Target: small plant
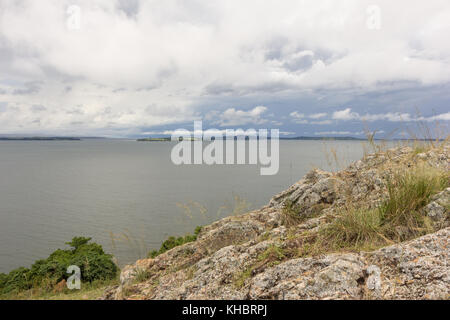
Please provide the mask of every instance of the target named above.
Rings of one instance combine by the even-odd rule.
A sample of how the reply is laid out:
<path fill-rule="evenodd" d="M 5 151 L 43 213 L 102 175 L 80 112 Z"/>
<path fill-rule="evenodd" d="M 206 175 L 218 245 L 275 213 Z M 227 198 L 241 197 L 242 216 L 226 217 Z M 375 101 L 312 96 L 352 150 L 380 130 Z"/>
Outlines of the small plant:
<path fill-rule="evenodd" d="M 281 223 L 287 227 L 299 224 L 305 220 L 305 216 L 301 215 L 302 210 L 302 206 L 293 202 L 292 200 L 288 199 L 284 202 L 282 212 L 281 210 L 282 215 L 282 219 Z"/>
<path fill-rule="evenodd" d="M 238 273 L 235 277 L 234 284 L 237 289 L 239 289 L 243 288 L 247 279 L 251 278 L 253 272 L 253 268 L 251 267 L 247 268 L 243 271 L 244 272 Z"/>
<path fill-rule="evenodd" d="M 143 282 L 147 280 L 151 277 L 151 273 L 149 270 L 141 268 L 136 268 L 135 273 L 134 281 L 138 283 L 141 282 Z"/>
<path fill-rule="evenodd" d="M 173 236 L 170 236 L 167 240 L 163 242 L 159 250 L 153 250 L 148 253 L 148 257 L 150 258 L 154 258 L 164 253 L 169 250 L 187 243 L 196 241 L 198 236 L 203 228 L 201 226 L 197 226 L 194 231 L 194 235 L 189 234 L 183 237 L 179 237 L 177 238 Z"/>
<path fill-rule="evenodd" d="M 258 260 L 260 261 L 264 261 L 266 263 L 270 263 L 278 261 L 281 261 L 286 258 L 284 251 L 282 248 L 276 245 L 270 245 L 263 253 L 258 256 Z"/>
<path fill-rule="evenodd" d="M 248 267 L 243 271 L 235 275 L 234 280 L 234 284 L 237 289 L 241 289 L 245 284 L 246 280 L 250 278 L 255 274 L 266 268 L 277 264 L 286 259 L 285 251 L 280 247 L 276 245 L 270 245 L 264 252 L 259 255 L 257 259 L 258 261 L 257 263 Z"/>

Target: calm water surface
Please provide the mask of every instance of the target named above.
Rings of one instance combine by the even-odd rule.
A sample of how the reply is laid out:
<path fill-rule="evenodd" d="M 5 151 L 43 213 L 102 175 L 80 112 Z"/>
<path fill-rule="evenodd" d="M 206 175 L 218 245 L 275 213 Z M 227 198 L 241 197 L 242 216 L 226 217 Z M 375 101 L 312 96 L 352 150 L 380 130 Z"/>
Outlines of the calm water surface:
<path fill-rule="evenodd" d="M 283 190 L 299 179 L 309 170 L 315 167 L 326 169 L 336 168 L 336 164 L 329 165 L 327 158 L 332 159 L 331 149 L 337 150 L 341 166 L 360 158 L 363 152 L 362 142 L 352 141 L 280 141 L 280 169 L 278 174 L 273 176 L 260 176 L 259 167 L 254 165 L 176 166 L 169 160 L 173 143 L 141 142 L 126 140 L 99 140 L 76 141 L 0 141 L 0 272 L 7 272 L 19 266 L 30 266 L 35 260 L 44 258 L 75 236 L 84 235 L 103 245 L 105 250 L 115 255 L 120 265 L 131 262 L 144 255 L 148 250 L 157 248 L 168 235 L 183 235 L 193 230 L 195 226 L 207 224 L 232 211 L 234 196 L 238 195 L 256 208 L 266 204 L 273 195 Z M 181 208 L 190 203 L 191 213 Z M 200 206 L 207 208 L 207 212 L 199 210 Z"/>

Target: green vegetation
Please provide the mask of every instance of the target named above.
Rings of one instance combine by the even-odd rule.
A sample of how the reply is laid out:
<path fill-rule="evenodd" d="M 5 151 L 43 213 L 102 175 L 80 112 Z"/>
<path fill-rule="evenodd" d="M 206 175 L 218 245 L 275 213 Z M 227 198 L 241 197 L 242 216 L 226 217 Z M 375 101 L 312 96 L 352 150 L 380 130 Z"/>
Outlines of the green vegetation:
<path fill-rule="evenodd" d="M 281 211 L 282 216 L 281 217 L 281 222 L 283 226 L 289 227 L 297 225 L 317 216 L 322 212 L 322 210 L 330 205 L 323 203 L 317 204 L 311 207 L 308 212 L 305 211 L 302 205 L 293 202 L 293 201 L 289 199 L 284 202 L 283 207 Z"/>
<path fill-rule="evenodd" d="M 38 260 L 32 265 L 30 269 L 22 267 L 11 271 L 9 274 L 0 274 L 0 295 L 14 295 L 26 290 L 34 289 L 38 289 L 44 292 L 50 292 L 60 281 L 68 279 L 72 275 L 67 273 L 67 268 L 72 265 L 78 266 L 81 270 L 81 279 L 82 283 L 93 283 L 99 281 L 109 281 L 116 278 L 118 268 L 112 260 L 112 256 L 104 252 L 102 246 L 95 243 L 88 243 L 92 238 L 76 237 L 71 240 L 73 241 L 66 243 L 72 248 L 67 250 L 59 249 L 55 251 L 46 259 Z"/>
<path fill-rule="evenodd" d="M 428 233 L 433 231 L 431 221 L 420 210 L 429 203 L 431 196 L 443 190 L 450 185 L 449 172 L 425 166 L 416 168 L 404 170 L 393 175 L 388 182 L 388 197 L 380 206 L 374 209 L 355 208 L 349 207 L 341 211 L 339 217 L 329 224 L 320 229 L 318 235 L 306 235 L 301 255 L 344 250 L 352 250 L 356 251 L 376 249 L 385 245 L 408 240 Z"/>
<path fill-rule="evenodd" d="M 281 223 L 287 227 L 299 224 L 300 223 L 305 219 L 300 215 L 302 207 L 299 205 L 294 203 L 292 200 L 288 199 L 283 205 L 282 212 L 281 210 L 282 215 L 281 219 L 282 217 Z"/>
<path fill-rule="evenodd" d="M 171 141 L 171 138 L 144 138 L 140 139 L 137 139 L 138 142 L 164 142 Z"/>
<path fill-rule="evenodd" d="M 72 137 L 0 137 L 0 141 L 78 141 L 82 140 L 80 138 Z"/>
<path fill-rule="evenodd" d="M 272 263 L 274 262 L 281 261 L 286 258 L 284 251 L 282 248 L 276 245 L 270 245 L 263 253 L 258 256 L 258 260 L 261 261 Z"/>
<path fill-rule="evenodd" d="M 251 267 L 249 267 L 242 272 L 236 275 L 234 280 L 234 284 L 237 289 L 241 289 L 245 284 L 245 281 L 250 278 L 252 277 L 253 272 L 253 268 Z"/>
<path fill-rule="evenodd" d="M 401 174 L 395 176 L 388 182 L 388 192 L 389 196 L 388 200 L 383 203 L 380 209 L 384 223 L 388 227 L 383 230 L 387 236 L 398 241 L 402 241 L 413 236 L 418 236 L 424 234 L 429 228 L 427 221 L 424 216 L 420 213 L 420 209 L 429 203 L 431 196 L 443 190 L 449 186 L 450 176 L 449 171 L 440 170 L 426 166 L 422 166 L 412 170 L 408 170 Z M 392 227 L 401 226 L 406 227 L 408 232 L 405 237 L 388 226 Z"/>
<path fill-rule="evenodd" d="M 257 263 L 253 264 L 234 276 L 234 284 L 237 289 L 241 289 L 245 285 L 245 281 L 250 278 L 261 270 L 278 264 L 284 260 L 288 258 L 285 253 L 284 249 L 277 245 L 273 244 L 268 246 L 266 250 L 257 257 Z"/>
<path fill-rule="evenodd" d="M 201 226 L 197 226 L 194 231 L 194 235 L 189 234 L 183 237 L 179 237 L 177 238 L 173 236 L 170 236 L 167 240 L 163 242 L 159 250 L 153 250 L 149 252 L 148 257 L 150 258 L 154 258 L 175 247 L 191 242 L 196 241 L 198 236 L 202 229 L 202 227 Z"/>
<path fill-rule="evenodd" d="M 137 283 L 143 282 L 151 277 L 151 273 L 150 271 L 145 269 L 137 268 L 136 271 L 134 281 Z"/>

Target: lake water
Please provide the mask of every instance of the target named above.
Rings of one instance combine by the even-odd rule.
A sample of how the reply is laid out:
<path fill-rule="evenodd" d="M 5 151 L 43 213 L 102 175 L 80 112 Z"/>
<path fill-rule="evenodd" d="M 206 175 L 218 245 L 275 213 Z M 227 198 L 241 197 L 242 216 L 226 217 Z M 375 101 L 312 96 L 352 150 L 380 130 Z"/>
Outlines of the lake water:
<path fill-rule="evenodd" d="M 75 236 L 89 236 L 104 246 L 105 250 L 115 255 L 120 265 L 131 262 L 145 255 L 148 250 L 158 248 L 161 242 L 170 235 L 183 235 L 193 231 L 195 226 L 207 224 L 231 213 L 235 196 L 245 199 L 252 209 L 266 204 L 273 195 L 285 189 L 313 168 L 336 169 L 331 150 L 337 150 L 341 167 L 361 157 L 363 153 L 362 141 L 280 141 L 280 168 L 278 174 L 273 176 L 261 176 L 257 165 L 190 165 L 175 166 L 170 159 L 171 150 L 174 144 L 169 142 L 139 142 L 128 140 L 99 139 L 78 141 L 0 141 L 0 272 L 7 272 L 19 266 L 30 266 L 35 260 L 44 258 Z"/>

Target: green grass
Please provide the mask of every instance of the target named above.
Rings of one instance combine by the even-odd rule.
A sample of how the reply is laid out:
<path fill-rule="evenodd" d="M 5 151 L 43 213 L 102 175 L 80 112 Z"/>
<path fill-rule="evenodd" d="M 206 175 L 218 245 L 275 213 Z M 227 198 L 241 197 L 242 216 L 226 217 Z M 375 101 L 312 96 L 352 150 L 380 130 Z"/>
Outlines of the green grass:
<path fill-rule="evenodd" d="M 380 245 L 385 243 L 385 240 L 380 233 L 380 229 L 382 225 L 382 218 L 378 209 L 369 210 L 359 209 L 350 209 L 342 212 L 340 217 L 327 226 L 321 229 L 319 240 L 325 244 L 332 250 L 337 250 L 345 248 L 350 249 L 357 249 L 370 247 Z"/>
<path fill-rule="evenodd" d="M 149 270 L 145 269 L 137 268 L 135 274 L 134 281 L 137 283 L 143 282 L 147 280 L 151 277 L 151 273 Z"/>
<path fill-rule="evenodd" d="M 236 275 L 235 277 L 234 284 L 237 289 L 240 289 L 244 287 L 245 283 L 246 280 L 252 277 L 253 269 L 254 268 L 251 267 L 247 268 L 242 272 Z"/>
<path fill-rule="evenodd" d="M 404 233 L 400 234 L 394 230 L 397 227 L 403 227 L 407 237 L 418 236 L 430 231 L 429 226 L 429 221 L 420 213 L 420 209 L 429 203 L 431 196 L 443 190 L 449 186 L 449 180 L 450 176 L 447 171 L 437 169 L 426 166 L 421 166 L 412 170 L 406 170 L 404 173 L 396 175 L 388 181 L 388 190 L 389 198 L 379 208 L 384 223 L 383 227 L 383 231 L 387 236 L 393 240 L 401 241 L 405 240 Z"/>
<path fill-rule="evenodd" d="M 287 258 L 284 249 L 276 245 L 272 244 L 262 253 L 257 257 L 257 262 L 254 264 L 248 267 L 243 271 L 235 275 L 234 280 L 234 284 L 237 289 L 241 289 L 245 284 L 246 280 L 252 277 L 253 273 L 257 273 L 266 268 L 278 264 Z"/>
<path fill-rule="evenodd" d="M 388 182 L 388 198 L 378 207 L 373 209 L 355 208 L 350 205 L 341 211 L 334 221 L 320 229 L 317 235 L 310 235 L 304 236 L 304 242 L 300 249 L 300 255 L 319 254 L 327 252 L 347 250 L 352 251 L 371 250 L 391 244 L 411 239 L 434 231 L 429 218 L 422 213 L 421 209 L 429 203 L 431 196 L 443 190 L 449 186 L 449 172 L 425 166 L 415 168 L 407 169 L 392 175 Z"/>
<path fill-rule="evenodd" d="M 302 206 L 293 202 L 293 201 L 289 199 L 284 202 L 283 207 L 281 213 L 282 214 L 281 221 L 282 225 L 289 227 L 295 225 L 296 225 L 302 222 L 306 219 L 305 217 L 301 215 L 302 207 Z"/>
<path fill-rule="evenodd" d="M 280 261 L 284 259 L 286 257 L 284 252 L 282 248 L 276 245 L 270 245 L 263 253 L 258 256 L 258 260 L 261 261 L 271 262 L 276 261 Z"/>

